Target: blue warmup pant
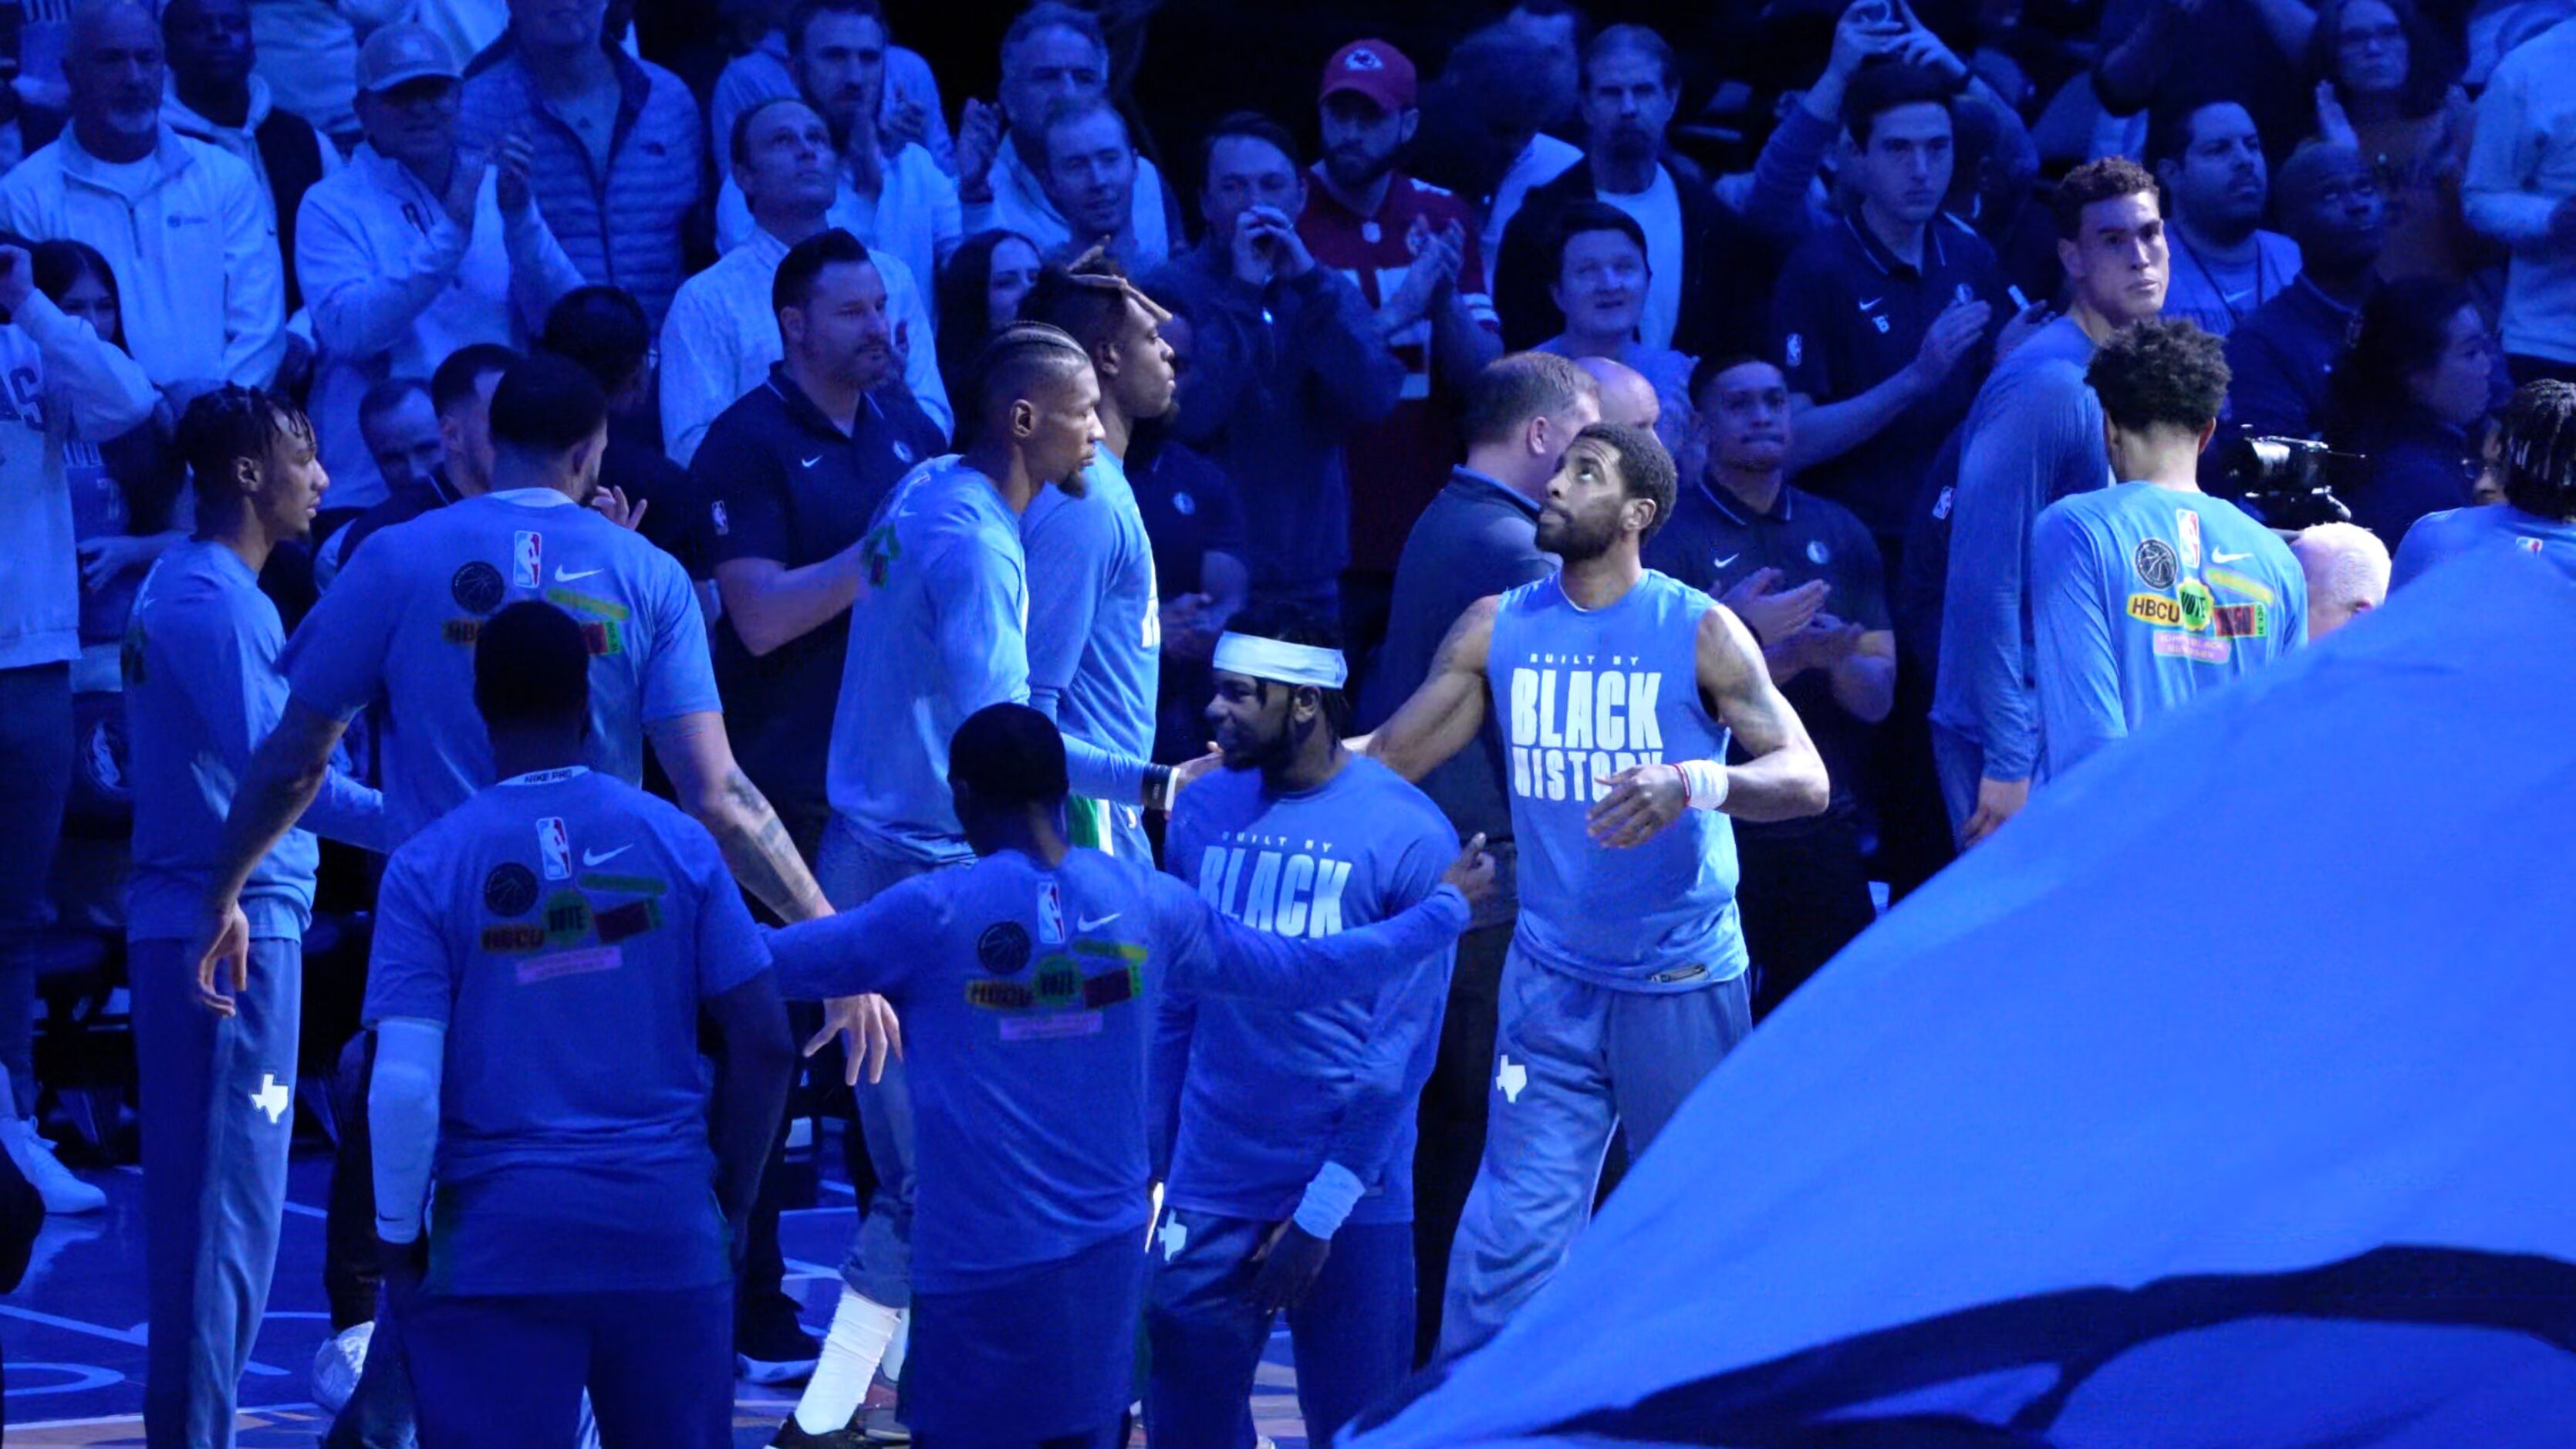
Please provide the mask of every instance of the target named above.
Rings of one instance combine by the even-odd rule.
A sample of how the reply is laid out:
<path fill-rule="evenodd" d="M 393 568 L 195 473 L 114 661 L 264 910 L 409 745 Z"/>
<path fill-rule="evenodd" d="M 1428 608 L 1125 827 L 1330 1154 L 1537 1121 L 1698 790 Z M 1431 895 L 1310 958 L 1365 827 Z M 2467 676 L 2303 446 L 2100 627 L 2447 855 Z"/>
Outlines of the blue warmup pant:
<path fill-rule="evenodd" d="M 0 1065 L 7 1068 L 13 1101 L 5 1105 L 16 1118 L 33 1117 L 39 1085 L 32 1066 L 32 1029 L 38 942 L 46 919 L 48 886 L 74 770 L 74 726 L 69 664 L 58 663 L 0 670 L 0 862 L 7 862 L 0 870 Z"/>
<path fill-rule="evenodd" d="M 918 1445 L 1064 1449 L 1121 1443 L 1117 1430 L 1131 1400 L 1145 1267 L 1141 1223 L 1072 1254 L 974 1290 L 915 1295 L 904 1390 L 906 1420 Z"/>
<path fill-rule="evenodd" d="M 1249 1449 L 1256 1442 L 1248 1401 L 1273 1320 L 1249 1301 L 1261 1265 L 1251 1261 L 1276 1224 L 1168 1208 L 1148 1255 L 1153 1271 L 1146 1314 L 1151 1364 L 1146 1402 L 1148 1437 L 1160 1449 Z M 1333 1237 L 1329 1254 L 1306 1299 L 1286 1312 L 1295 1354 L 1297 1392 L 1308 1445 L 1323 1446 L 1364 1407 L 1399 1384 L 1411 1370 L 1415 1285 L 1412 1223 L 1345 1224 Z"/>
<path fill-rule="evenodd" d="M 733 1412 L 733 1287 L 729 1281 L 694 1289 L 499 1296 L 407 1294 L 400 1304 L 407 1359 L 416 1399 L 419 1443 L 427 1449 L 562 1449 L 576 1442 L 586 1387 L 603 1444 L 661 1449 L 730 1449 Z"/>
<path fill-rule="evenodd" d="M 221 1018 L 193 1002 L 194 971 L 179 940 L 138 941 L 129 948 L 132 1018 L 138 1064 L 149 1297 L 145 1440 L 156 1449 L 205 1449 L 233 1444 L 238 1383 L 254 1348 L 270 1289 L 280 1233 L 291 1137 L 301 998 L 302 940 L 266 939 L 251 942 L 248 987 L 236 995 L 236 1015 Z"/>
<path fill-rule="evenodd" d="M 915 1124 L 906 1071 L 900 1059 L 889 1059 L 877 1084 L 861 1080 L 853 1090 L 863 1141 L 878 1185 L 856 1229 L 841 1271 L 846 1285 L 884 1307 L 902 1309 L 911 1303 L 910 1237 L 915 1195 Z M 825 830 L 815 869 L 818 886 L 837 911 L 855 908 L 905 880 L 937 868 L 912 857 L 883 851 L 861 837 L 836 815 Z"/>
<path fill-rule="evenodd" d="M 1686 993 L 1644 993 L 1600 987 L 1538 965 L 1516 941 L 1504 965 L 1488 1126 L 1483 1157 L 1452 1249 L 1438 1358 L 1455 1358 L 1484 1344 L 1551 1276 L 1588 1218 L 1611 1131 L 1622 1130 L 1633 1163 L 1700 1081 L 1751 1028 L 1747 973 Z"/>

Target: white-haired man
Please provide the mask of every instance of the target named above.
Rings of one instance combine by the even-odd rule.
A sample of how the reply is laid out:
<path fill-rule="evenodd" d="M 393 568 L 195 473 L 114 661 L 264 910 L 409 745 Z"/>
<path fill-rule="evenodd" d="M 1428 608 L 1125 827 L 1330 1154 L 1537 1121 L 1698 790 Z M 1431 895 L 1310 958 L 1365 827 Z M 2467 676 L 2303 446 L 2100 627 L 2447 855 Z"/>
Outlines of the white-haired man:
<path fill-rule="evenodd" d="M 2304 529 L 2290 544 L 2307 582 L 2309 597 L 2307 640 L 2313 643 L 2384 603 L 2391 579 L 2391 559 L 2385 544 L 2368 530 L 2351 523 L 2328 523 Z"/>

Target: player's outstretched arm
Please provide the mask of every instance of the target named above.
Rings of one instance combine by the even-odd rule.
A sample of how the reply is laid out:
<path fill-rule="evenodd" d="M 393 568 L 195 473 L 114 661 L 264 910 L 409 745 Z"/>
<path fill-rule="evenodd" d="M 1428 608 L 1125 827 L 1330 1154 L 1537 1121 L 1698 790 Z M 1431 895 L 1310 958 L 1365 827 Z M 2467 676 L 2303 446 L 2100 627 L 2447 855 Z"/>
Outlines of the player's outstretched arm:
<path fill-rule="evenodd" d="M 1426 680 L 1384 724 L 1354 745 L 1408 780 L 1418 780 L 1472 742 L 1485 718 L 1487 686 L 1485 677 L 1494 621 L 1500 606 L 1500 595 L 1479 599 L 1461 614 L 1442 642 Z"/>
<path fill-rule="evenodd" d="M 649 723 L 646 728 L 656 755 L 673 782 L 679 805 L 715 837 L 736 880 L 781 919 L 793 923 L 830 915 L 832 911 L 773 808 L 736 763 L 720 712 L 696 711 Z"/>
<path fill-rule="evenodd" d="M 1220 913 L 1199 895 L 1169 876 L 1153 875 L 1146 881 L 1146 902 L 1154 921 L 1154 953 L 1163 964 L 1162 987 L 1204 995 L 1237 997 L 1294 1006 L 1376 991 L 1423 957 L 1450 945 L 1467 924 L 1470 903 L 1492 895 L 1494 866 L 1480 833 L 1467 843 L 1431 895 L 1388 920 L 1317 939 L 1288 938 L 1246 926 Z"/>
<path fill-rule="evenodd" d="M 1748 821 L 1777 821 L 1819 814 L 1830 804 L 1829 782 L 1824 763 L 1801 720 L 1770 677 L 1762 652 L 1748 629 L 1727 609 L 1719 605 L 1702 616 L 1696 640 L 1698 684 L 1710 708 L 1751 758 L 1744 764 L 1724 767 L 1723 810 Z"/>

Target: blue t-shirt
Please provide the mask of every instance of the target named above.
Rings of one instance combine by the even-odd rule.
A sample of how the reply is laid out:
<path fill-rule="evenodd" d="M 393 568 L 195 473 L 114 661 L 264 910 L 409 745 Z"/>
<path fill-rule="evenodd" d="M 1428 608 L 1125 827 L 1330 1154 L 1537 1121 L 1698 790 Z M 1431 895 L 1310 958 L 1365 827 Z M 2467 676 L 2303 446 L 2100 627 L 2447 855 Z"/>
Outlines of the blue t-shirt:
<path fill-rule="evenodd" d="M 122 654 L 133 815 L 127 932 L 136 941 L 187 937 L 199 925 L 198 906 L 213 870 L 235 793 L 255 749 L 283 715 L 288 685 L 277 664 L 285 642 L 279 615 L 246 562 L 225 544 L 191 539 L 165 551 L 137 593 Z M 310 916 L 318 855 L 315 828 L 348 843 L 381 849 L 383 801 L 334 768 L 305 816 L 253 870 L 239 899 L 255 939 L 300 938 Z"/>
<path fill-rule="evenodd" d="M 2432 568 L 2459 555 L 2495 548 L 2518 548 L 2545 558 L 2576 580 L 2576 521 L 2552 521 L 2508 504 L 2458 508 L 2426 515 L 2409 527 L 2393 559 L 2391 588 L 2402 586 Z"/>
<path fill-rule="evenodd" d="M 1154 747 L 1160 652 L 1159 600 L 1152 548 L 1137 501 L 1120 461 L 1104 449 L 1084 474 L 1089 496 L 1078 500 L 1053 487 L 1042 490 L 1020 520 L 1029 595 L 1041 604 L 1028 618 L 1026 646 L 1030 703 L 1055 719 L 1063 731 L 1119 754 L 1147 758 Z"/>
<path fill-rule="evenodd" d="M 2032 586 L 2038 689 L 2050 775 L 2061 773 L 2099 748 L 2199 696 L 2263 667 L 2305 643 L 2308 597 L 2302 568 L 2279 537 L 2226 500 L 2135 481 L 2061 500 L 2042 512 L 2032 530 Z"/>
<path fill-rule="evenodd" d="M 1749 965 L 1733 894 L 1739 874 L 1730 821 L 1717 811 L 1692 811 L 1644 845 L 1613 850 L 1591 840 L 1587 815 L 1604 790 L 1595 780 L 1639 764 L 1725 758 L 1729 732 L 1709 713 L 1698 688 L 1696 634 L 1715 601 L 1667 576 L 1648 569 L 1621 600 L 1590 612 L 1571 603 L 1555 575 L 1504 594 L 1487 656 L 1492 709 L 1504 730 L 1521 910 L 1515 944 L 1541 964 L 1602 986 L 1639 991 L 1691 990 L 1734 978 Z"/>
<path fill-rule="evenodd" d="M 699 1006 L 767 971 L 770 956 L 711 835 L 672 806 L 596 772 L 577 767 L 517 777 L 481 791 L 395 851 L 382 882 L 364 1015 L 368 1026 L 401 1016 L 445 1026 L 442 1104 L 429 1226 L 429 1287 L 442 1294 L 511 1294 L 695 1288 L 730 1278 L 698 1044 Z"/>
<path fill-rule="evenodd" d="M 284 663 L 295 700 L 345 722 L 381 695 L 388 702 L 380 734 L 389 841 L 398 844 L 493 780 L 488 738 L 473 698 L 473 647 L 483 621 L 512 602 L 538 598 L 562 608 L 582 627 L 591 651 L 589 765 L 629 784 L 641 779 L 645 725 L 689 714 L 720 711 L 702 615 L 691 583 L 677 561 L 639 535 L 550 489 L 521 489 L 466 499 L 383 531 L 370 548 L 356 553 L 289 642 Z"/>
<path fill-rule="evenodd" d="M 1433 1065 L 1455 950 L 1444 947 L 1381 988 L 1299 1008 L 1167 991 L 1161 1002 L 1154 1063 L 1157 1112 L 1179 1099 L 1166 1196 L 1172 1206 L 1269 1222 L 1288 1215 L 1325 1162 L 1339 1163 L 1367 1186 L 1351 1223 L 1410 1222 L 1416 1098 Z M 1180 796 L 1167 841 L 1167 868 L 1225 915 L 1257 930 L 1313 939 L 1389 918 L 1432 894 L 1459 847 L 1456 831 L 1426 795 L 1374 760 L 1354 756 L 1329 780 L 1312 790 L 1272 796 L 1258 771 L 1229 771 L 1198 781 Z"/>
<path fill-rule="evenodd" d="M 1226 919 L 1179 882 L 1094 850 L 1073 849 L 1054 871 L 1015 851 L 907 880 L 854 911 L 780 930 L 770 940 L 784 993 L 799 1000 L 871 991 L 889 995 L 902 1015 L 917 1128 L 918 1187 L 912 1246 L 915 1289 L 927 1293 L 967 1292 L 1003 1284 L 1117 1234 L 1133 1234 L 1141 1259 L 1149 1179 L 1146 1058 L 1153 996 L 1168 988 L 1299 1003 L 1376 990 L 1399 972 L 1451 943 L 1468 918 L 1464 897 L 1447 888 L 1388 923 L 1312 940 L 1253 930 Z"/>

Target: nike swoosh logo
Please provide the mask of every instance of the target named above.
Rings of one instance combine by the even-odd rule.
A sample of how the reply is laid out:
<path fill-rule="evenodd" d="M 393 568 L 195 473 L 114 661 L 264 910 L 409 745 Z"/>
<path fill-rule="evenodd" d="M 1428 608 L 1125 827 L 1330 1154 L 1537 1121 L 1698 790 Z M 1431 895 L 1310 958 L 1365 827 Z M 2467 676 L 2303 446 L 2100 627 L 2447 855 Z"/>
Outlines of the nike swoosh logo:
<path fill-rule="evenodd" d="M 2214 563 L 2222 565 L 2243 561 L 2252 557 L 2251 551 L 2231 553 L 2220 551 L 2213 551 L 2211 556 Z"/>
<path fill-rule="evenodd" d="M 555 572 L 555 581 L 560 584 L 569 583 L 595 576 L 605 571 L 601 567 L 578 571 L 569 571 L 559 566 Z"/>
<path fill-rule="evenodd" d="M 1117 920 L 1122 913 L 1111 913 L 1098 918 L 1079 918 L 1076 928 L 1080 931 L 1092 931 Z"/>
<path fill-rule="evenodd" d="M 613 860 L 632 849 L 631 843 L 603 853 L 594 854 L 586 849 L 581 857 L 584 867 L 596 867 Z"/>
<path fill-rule="evenodd" d="M 807 469 L 817 466 L 822 459 L 822 454 L 800 460 L 800 467 Z"/>
<path fill-rule="evenodd" d="M 1721 569 L 1729 566 L 1740 557 L 1741 553 L 1714 560 L 1713 567 Z"/>
<path fill-rule="evenodd" d="M 1873 312 L 1883 303 L 1884 298 L 1857 301 L 1858 308 L 1865 313 Z"/>

